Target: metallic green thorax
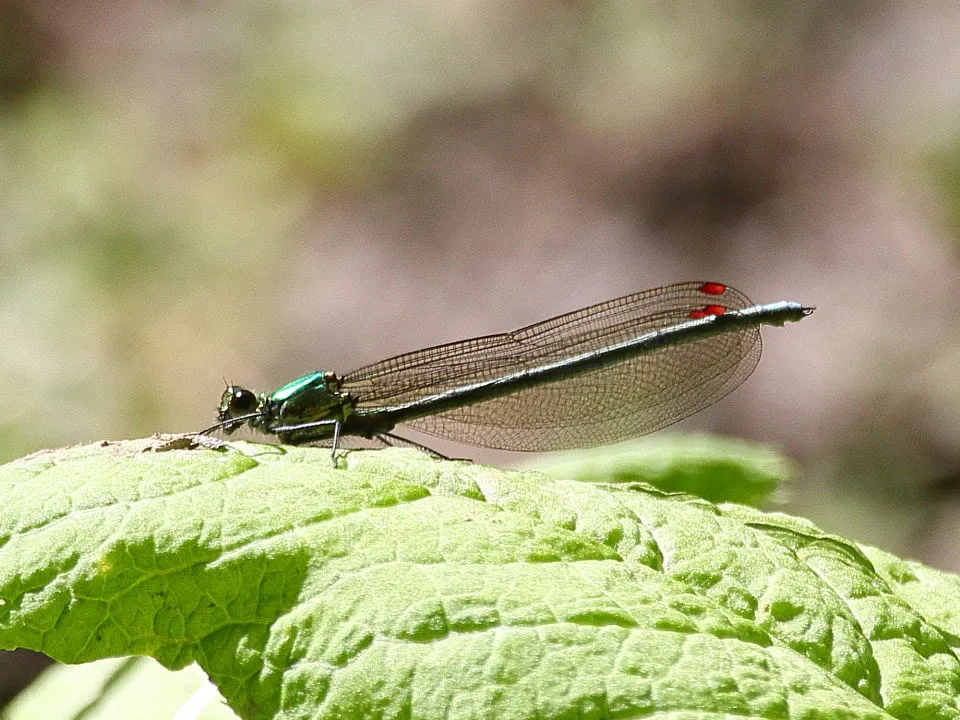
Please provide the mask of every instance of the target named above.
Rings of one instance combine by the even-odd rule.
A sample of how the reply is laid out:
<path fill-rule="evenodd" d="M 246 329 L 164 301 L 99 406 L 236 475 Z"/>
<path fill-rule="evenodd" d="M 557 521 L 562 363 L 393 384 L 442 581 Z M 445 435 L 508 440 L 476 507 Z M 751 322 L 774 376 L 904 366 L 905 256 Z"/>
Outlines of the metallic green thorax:
<path fill-rule="evenodd" d="M 270 396 L 270 400 L 275 403 L 282 403 L 305 388 L 310 390 L 311 386 L 315 387 L 319 384 L 323 391 L 329 391 L 331 383 L 336 383 L 338 388 L 339 383 L 333 373 L 327 373 L 318 371 L 301 377 L 290 382 L 276 390 Z"/>

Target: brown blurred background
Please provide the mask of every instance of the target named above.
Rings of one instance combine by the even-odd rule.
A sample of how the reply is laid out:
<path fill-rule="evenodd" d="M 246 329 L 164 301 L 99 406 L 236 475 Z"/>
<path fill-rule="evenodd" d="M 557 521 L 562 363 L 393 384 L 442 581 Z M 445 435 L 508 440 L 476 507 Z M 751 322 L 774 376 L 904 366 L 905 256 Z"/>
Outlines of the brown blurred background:
<path fill-rule="evenodd" d="M 615 296 L 681 280 L 717 280 L 736 285 L 758 302 L 796 300 L 819 308 L 802 324 L 765 331 L 765 356 L 754 376 L 728 399 L 681 425 L 779 444 L 802 465 L 789 508 L 832 530 L 947 569 L 960 570 L 960 311 L 960 5 L 950 2 L 653 2 L 506 0 L 398 2 L 124 2 L 0 0 L 0 461 L 49 446 L 198 429 L 211 421 L 224 377 L 265 390 L 317 368 L 341 371 L 421 346 L 512 328 Z M 527 458 L 460 448 L 459 453 L 505 464 Z"/>

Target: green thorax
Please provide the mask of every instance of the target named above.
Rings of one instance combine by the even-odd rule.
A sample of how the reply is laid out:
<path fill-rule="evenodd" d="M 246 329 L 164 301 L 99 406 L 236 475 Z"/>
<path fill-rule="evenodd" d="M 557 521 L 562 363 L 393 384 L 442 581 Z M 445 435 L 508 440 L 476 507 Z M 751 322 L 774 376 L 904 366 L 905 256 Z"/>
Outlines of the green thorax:
<path fill-rule="evenodd" d="M 341 392 L 339 379 L 334 373 L 318 371 L 296 379 L 274 391 L 267 400 L 272 407 L 272 414 L 277 425 L 287 426 L 328 419 L 344 421 L 353 409 L 353 400 L 347 393 Z"/>

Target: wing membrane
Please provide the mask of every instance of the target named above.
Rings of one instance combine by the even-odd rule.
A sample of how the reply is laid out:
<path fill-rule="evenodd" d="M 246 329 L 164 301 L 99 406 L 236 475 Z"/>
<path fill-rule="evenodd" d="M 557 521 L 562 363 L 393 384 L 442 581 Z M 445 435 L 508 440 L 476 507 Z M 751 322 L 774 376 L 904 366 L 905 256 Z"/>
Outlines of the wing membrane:
<path fill-rule="evenodd" d="M 549 450 L 605 444 L 651 432 L 688 416 L 722 398 L 750 376 L 762 352 L 758 327 L 711 336 L 695 342 L 669 346 L 610 366 L 487 401 L 410 421 L 406 424 L 433 435 L 482 446 L 514 450 Z M 752 306 L 748 297 L 728 286 L 721 295 L 704 295 L 704 283 L 694 282 L 662 287 L 594 305 L 508 333 L 480 337 L 407 353 L 360 368 L 342 378 L 343 387 L 357 397 L 359 408 L 375 408 L 409 402 L 453 388 L 490 380 L 521 370 L 534 368 L 586 352 L 599 351 L 616 343 L 689 320 L 691 313 L 711 303 L 734 310 Z"/>

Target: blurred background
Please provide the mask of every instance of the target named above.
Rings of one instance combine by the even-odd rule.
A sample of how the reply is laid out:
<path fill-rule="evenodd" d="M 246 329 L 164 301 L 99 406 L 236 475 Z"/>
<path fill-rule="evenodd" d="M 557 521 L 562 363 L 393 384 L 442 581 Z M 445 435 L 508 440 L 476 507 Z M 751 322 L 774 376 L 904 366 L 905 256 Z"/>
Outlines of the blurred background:
<path fill-rule="evenodd" d="M 104 3 L 87 0 L 0 0 L 0 461 L 45 447 L 199 429 L 212 421 L 224 379 L 268 390 L 317 367 L 343 372 L 396 353 L 478 334 L 503 331 L 612 297 L 682 280 L 717 280 L 737 286 L 759 303 L 794 299 L 819 309 L 801 324 L 765 330 L 765 356 L 753 377 L 733 395 L 676 428 L 703 429 L 780 445 L 801 467 L 788 509 L 833 530 L 949 570 L 960 570 L 960 261 L 960 5 L 950 2 L 793 2 L 729 0 L 700 3 L 512 0 L 144 2 Z M 528 458 L 445 446 L 445 450 L 503 464 Z"/>

